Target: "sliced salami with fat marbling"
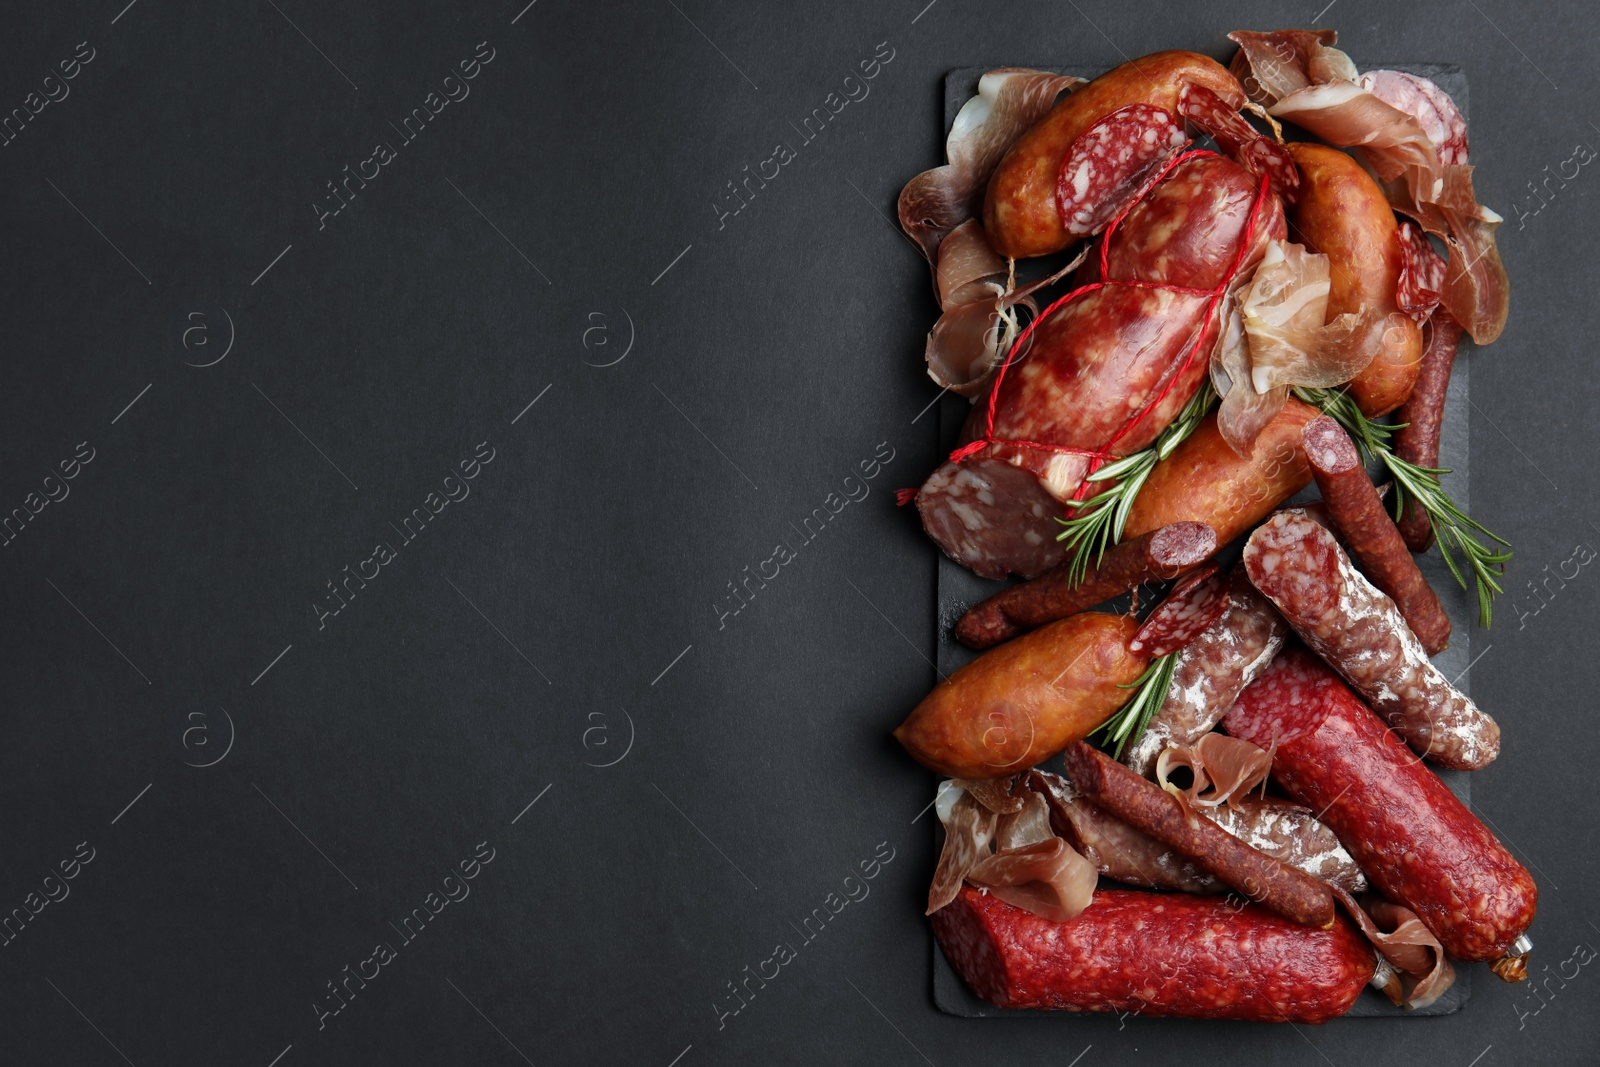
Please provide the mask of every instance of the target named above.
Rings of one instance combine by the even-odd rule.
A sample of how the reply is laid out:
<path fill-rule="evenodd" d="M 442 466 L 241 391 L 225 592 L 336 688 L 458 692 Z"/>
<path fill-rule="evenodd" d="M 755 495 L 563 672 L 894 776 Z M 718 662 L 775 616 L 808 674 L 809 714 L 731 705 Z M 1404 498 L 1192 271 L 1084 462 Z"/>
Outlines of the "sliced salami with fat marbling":
<path fill-rule="evenodd" d="M 1146 619 L 1129 645 L 1130 650 L 1147 654 L 1153 658 L 1168 655 L 1185 647 L 1216 622 L 1228 607 L 1228 578 L 1219 574 L 1215 562 L 1204 566 L 1178 583 L 1161 604 Z"/>
<path fill-rule="evenodd" d="M 1062 221 L 1067 233 L 1082 237 L 1099 232 L 1130 205 L 1162 161 L 1187 142 L 1181 122 L 1166 109 L 1146 104 L 1133 104 L 1117 110 L 1089 127 L 1073 142 L 1060 167 L 1056 197 Z"/>

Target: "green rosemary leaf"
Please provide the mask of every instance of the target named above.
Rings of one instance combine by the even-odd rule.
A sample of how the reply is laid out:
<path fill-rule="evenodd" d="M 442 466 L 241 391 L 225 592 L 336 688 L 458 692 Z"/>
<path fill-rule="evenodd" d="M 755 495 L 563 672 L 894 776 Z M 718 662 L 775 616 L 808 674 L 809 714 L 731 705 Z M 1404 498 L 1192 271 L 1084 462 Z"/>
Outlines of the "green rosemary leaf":
<path fill-rule="evenodd" d="M 1114 758 L 1120 758 L 1126 744 L 1137 741 L 1163 703 L 1170 688 L 1178 656 L 1176 652 L 1152 660 L 1138 679 L 1122 688 L 1133 689 L 1133 694 L 1124 706 L 1094 732 L 1104 734 L 1103 743 L 1107 745 L 1115 743 Z"/>

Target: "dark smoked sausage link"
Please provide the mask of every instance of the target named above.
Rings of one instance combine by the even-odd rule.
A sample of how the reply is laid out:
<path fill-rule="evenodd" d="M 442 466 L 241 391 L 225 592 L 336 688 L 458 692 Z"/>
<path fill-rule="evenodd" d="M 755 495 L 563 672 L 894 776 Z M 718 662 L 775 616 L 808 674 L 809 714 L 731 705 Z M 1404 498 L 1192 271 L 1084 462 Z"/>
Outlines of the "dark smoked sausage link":
<path fill-rule="evenodd" d="M 1335 919 L 1334 897 L 1326 884 L 1257 850 L 1210 821 L 1186 811 L 1178 799 L 1081 740 L 1066 747 L 1063 760 L 1070 780 L 1092 802 L 1191 859 L 1236 891 L 1300 925 L 1328 928 Z"/>
<path fill-rule="evenodd" d="M 1438 465 L 1441 429 L 1447 391 L 1463 327 L 1441 308 L 1434 311 L 1426 328 L 1428 338 L 1421 360 L 1419 376 L 1410 398 L 1396 413 L 1397 422 L 1405 424 L 1395 434 L 1393 445 L 1396 456 L 1420 467 L 1434 468 Z M 1398 526 L 1409 548 L 1415 552 L 1427 552 L 1434 538 L 1431 523 L 1414 501 L 1408 501 Z"/>
<path fill-rule="evenodd" d="M 1148 582 L 1167 581 L 1209 558 L 1218 548 L 1214 530 L 1202 523 L 1184 522 L 1173 524 L 1113 546 L 1075 585 L 1065 563 L 1030 581 L 1010 587 L 967 610 L 956 626 L 955 635 L 962 644 L 981 651 L 1046 623 L 1078 613 Z"/>
<path fill-rule="evenodd" d="M 1342 916 L 1324 931 L 1297 926 L 1252 903 L 1240 907 L 1225 898 L 1119 890 L 1099 890 L 1090 906 L 1070 922 L 1060 923 L 1038 917 L 970 887 L 964 887 L 954 902 L 932 915 L 935 935 L 946 958 L 975 992 L 998 1007 L 1140 1014 L 1155 1016 L 1317 1024 L 1345 1015 L 1372 976 L 1375 962 L 1369 945 Z"/>
<path fill-rule="evenodd" d="M 1326 414 L 1309 422 L 1302 431 L 1303 446 L 1315 480 L 1332 519 L 1352 555 L 1373 584 L 1394 601 L 1402 616 L 1429 655 L 1436 655 L 1450 644 L 1451 622 L 1437 596 L 1418 567 L 1399 529 L 1387 512 L 1353 442 L 1343 428 Z"/>
<path fill-rule="evenodd" d="M 1244 691 L 1222 723 L 1231 735 L 1274 749 L 1273 776 L 1291 797 L 1318 812 L 1384 896 L 1415 911 L 1453 959 L 1494 960 L 1532 923 L 1538 891 L 1530 875 L 1450 790 L 1325 664 L 1303 648 L 1282 653 L 1269 670 Z"/>

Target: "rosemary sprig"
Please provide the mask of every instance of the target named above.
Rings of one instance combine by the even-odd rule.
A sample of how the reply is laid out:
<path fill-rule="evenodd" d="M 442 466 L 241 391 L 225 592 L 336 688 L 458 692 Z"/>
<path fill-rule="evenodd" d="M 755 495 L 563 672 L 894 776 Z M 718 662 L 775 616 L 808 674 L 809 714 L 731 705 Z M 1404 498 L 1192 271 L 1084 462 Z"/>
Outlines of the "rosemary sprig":
<path fill-rule="evenodd" d="M 1366 461 L 1376 455 L 1392 476 L 1394 517 L 1398 521 L 1408 500 L 1421 509 L 1432 524 L 1442 557 L 1459 585 L 1476 593 L 1480 626 L 1486 629 L 1491 625 L 1494 596 L 1504 592 L 1500 582 L 1504 564 L 1512 558 L 1510 543 L 1466 514 L 1443 489 L 1438 477 L 1451 471 L 1443 468 L 1426 468 L 1411 463 L 1393 454 L 1391 436 L 1400 427 L 1376 423 L 1366 417 L 1346 391 L 1322 388 L 1296 388 L 1296 397 L 1317 407 L 1340 423 L 1351 435 Z M 1474 584 L 1470 586 L 1451 549 L 1459 552 L 1473 574 Z M 1505 551 L 1479 539 L 1480 534 L 1503 547 Z"/>
<path fill-rule="evenodd" d="M 1193 433 L 1218 396 L 1208 379 L 1153 444 L 1099 469 L 1085 479 L 1085 483 L 1116 482 L 1112 486 L 1087 499 L 1066 504 L 1076 512 L 1070 519 L 1057 519 L 1063 527 L 1056 540 L 1066 542 L 1070 583 L 1075 586 L 1084 578 L 1092 554 L 1096 565 L 1108 547 L 1120 542 L 1125 524 L 1133 503 L 1157 462 L 1166 458 Z"/>
<path fill-rule="evenodd" d="M 1130 700 L 1094 733 L 1104 733 L 1103 744 L 1115 743 L 1114 758 L 1120 759 L 1125 743 L 1137 742 L 1155 713 L 1161 707 L 1170 688 L 1178 656 L 1176 652 L 1152 659 L 1138 679 L 1123 688 L 1136 690 Z"/>

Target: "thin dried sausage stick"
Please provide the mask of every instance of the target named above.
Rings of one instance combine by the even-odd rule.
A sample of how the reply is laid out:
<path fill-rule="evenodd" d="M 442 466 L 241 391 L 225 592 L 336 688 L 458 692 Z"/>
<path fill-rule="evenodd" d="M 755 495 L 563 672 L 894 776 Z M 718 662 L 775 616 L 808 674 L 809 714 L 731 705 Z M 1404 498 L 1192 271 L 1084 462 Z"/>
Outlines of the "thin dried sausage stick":
<path fill-rule="evenodd" d="M 1330 664 L 1413 749 L 1432 762 L 1453 769 L 1479 770 L 1499 755 L 1500 728 L 1435 667 L 1391 600 L 1356 571 L 1330 531 L 1293 510 L 1279 513 L 1253 533 L 1244 550 L 1243 561 L 1253 585 L 1267 596 L 1308 646 Z"/>
<path fill-rule="evenodd" d="M 1188 811 L 1178 799 L 1081 740 L 1068 746 L 1064 753 L 1064 765 L 1074 785 L 1094 803 L 1191 859 L 1235 890 L 1298 924 L 1325 929 L 1334 924 L 1334 895 L 1326 884 L 1261 852 L 1205 818 Z"/>
<path fill-rule="evenodd" d="M 1314 477 L 1330 515 L 1352 555 L 1375 586 L 1393 600 L 1403 618 L 1431 657 L 1449 646 L 1451 623 L 1438 597 L 1420 571 L 1398 528 L 1389 516 L 1345 429 L 1325 414 L 1309 422 L 1302 431 L 1303 445 Z"/>
<path fill-rule="evenodd" d="M 955 635 L 961 643 L 975 649 L 986 649 L 1046 623 L 1077 613 L 1148 582 L 1169 580 L 1213 555 L 1218 546 L 1215 532 L 1203 523 L 1180 522 L 1115 545 L 1074 585 L 1069 565 L 1061 564 L 1032 581 L 1011 587 L 968 609 L 956 626 Z"/>
<path fill-rule="evenodd" d="M 1405 424 L 1394 435 L 1393 448 L 1398 457 L 1418 466 L 1432 469 L 1438 466 L 1441 429 L 1448 386 L 1463 328 L 1444 309 L 1436 309 L 1426 328 L 1428 338 L 1422 357 L 1419 375 L 1411 396 L 1396 412 L 1397 421 Z M 1433 531 L 1427 515 L 1409 499 L 1397 524 L 1409 548 L 1415 552 L 1426 552 L 1433 541 Z"/>

